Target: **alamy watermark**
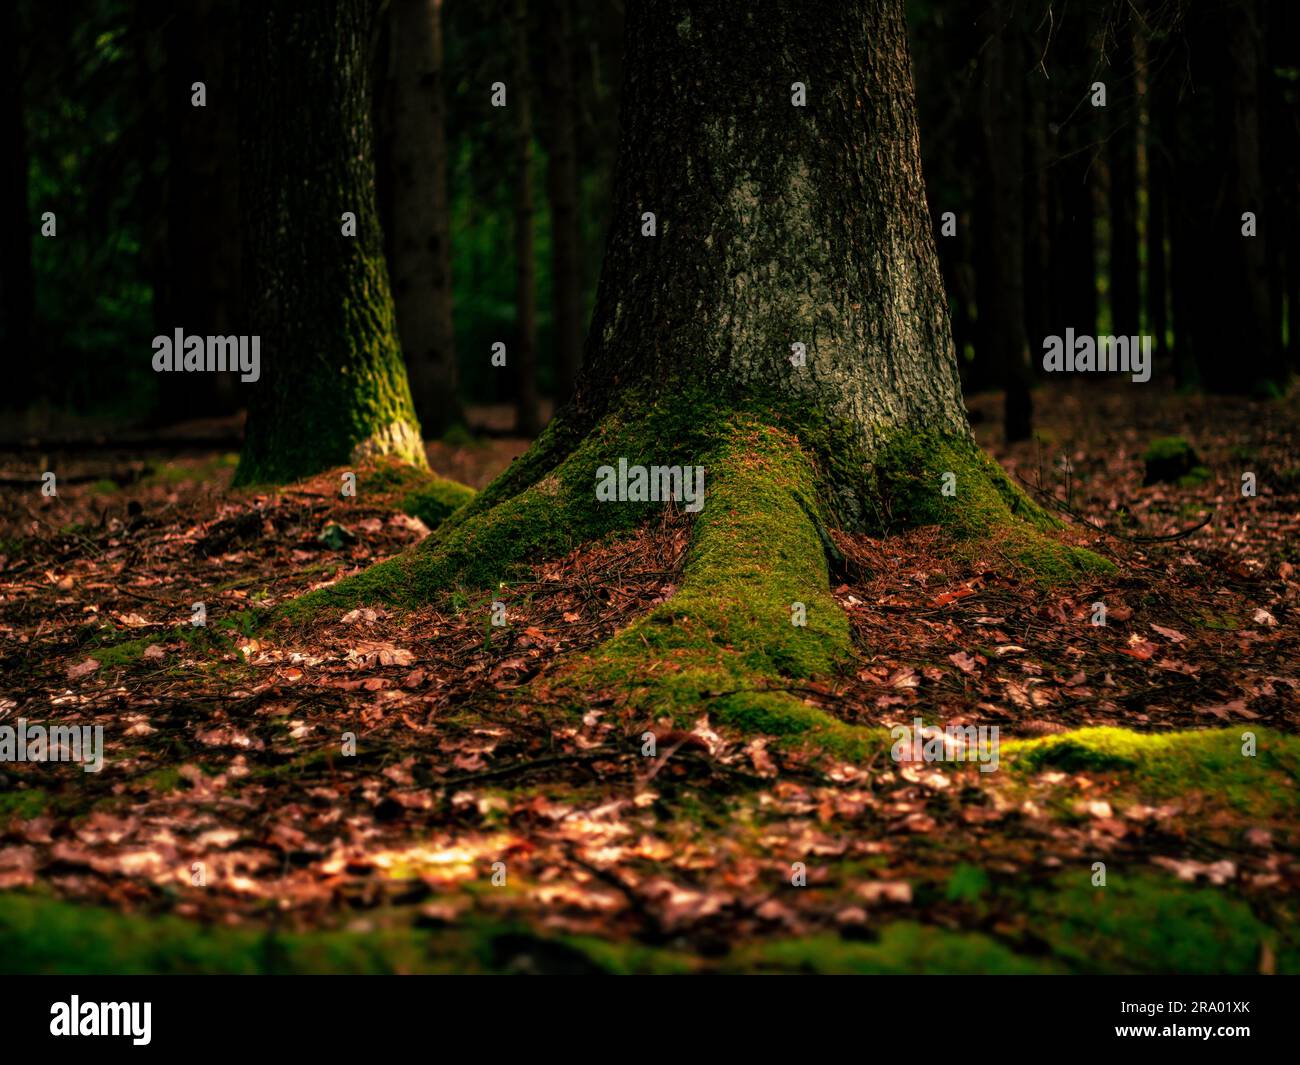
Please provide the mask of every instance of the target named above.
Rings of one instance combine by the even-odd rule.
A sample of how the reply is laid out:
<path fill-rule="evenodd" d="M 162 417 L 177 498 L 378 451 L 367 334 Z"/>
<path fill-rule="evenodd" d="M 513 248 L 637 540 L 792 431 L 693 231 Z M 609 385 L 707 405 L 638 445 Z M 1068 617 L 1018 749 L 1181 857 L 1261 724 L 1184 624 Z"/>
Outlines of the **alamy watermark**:
<path fill-rule="evenodd" d="M 982 772 L 994 772 L 999 766 L 999 726 L 949 725 L 945 730 L 934 726 L 925 727 L 922 718 L 916 717 L 911 726 L 899 725 L 891 728 L 891 738 L 895 741 L 891 750 L 891 758 L 896 762 L 955 762 L 978 761 Z"/>
<path fill-rule="evenodd" d="M 51 1018 L 49 1029 L 51 1036 L 130 1036 L 134 1045 L 148 1045 L 151 1040 L 151 1002 L 82 1002 L 78 995 L 72 995 L 69 1002 L 57 1001 L 50 1006 Z"/>
<path fill-rule="evenodd" d="M 1133 382 L 1141 383 L 1150 380 L 1152 359 L 1152 335 L 1132 336 L 1104 336 L 1076 335 L 1072 328 L 1067 328 L 1064 336 L 1050 335 L 1044 338 L 1043 369 L 1047 372 L 1131 372 Z"/>
<path fill-rule="evenodd" d="M 679 499 L 687 512 L 694 513 L 702 509 L 704 502 L 704 466 L 657 466 L 629 465 L 626 458 L 619 458 L 617 467 L 602 464 L 596 471 L 595 493 L 597 501 L 665 502 Z"/>
<path fill-rule="evenodd" d="M 183 329 L 178 327 L 171 337 L 163 335 L 155 337 L 152 344 L 154 351 L 152 365 L 155 372 L 239 372 L 241 381 L 248 383 L 256 382 L 260 377 L 260 336 L 185 336 Z"/>
<path fill-rule="evenodd" d="M 0 726 L 0 762 L 80 762 L 85 772 L 100 772 L 103 764 L 103 726 L 53 726 L 29 725 L 25 718 L 19 718 L 15 725 Z"/>

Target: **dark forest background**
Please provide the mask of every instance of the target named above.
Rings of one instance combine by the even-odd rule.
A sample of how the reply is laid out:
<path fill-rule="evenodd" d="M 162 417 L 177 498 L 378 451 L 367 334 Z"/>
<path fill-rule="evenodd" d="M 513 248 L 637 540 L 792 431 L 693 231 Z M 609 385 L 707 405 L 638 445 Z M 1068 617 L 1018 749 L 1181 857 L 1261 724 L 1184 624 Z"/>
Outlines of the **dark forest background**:
<path fill-rule="evenodd" d="M 1296 319 L 1300 290 L 1300 6 L 1290 0 L 925 1 L 908 4 L 927 188 L 966 392 L 1005 389 L 1007 436 L 1027 436 L 1043 337 L 1052 333 L 1153 334 L 1159 378 L 1183 388 L 1274 396 L 1300 366 Z M 237 1 L 16 0 L 0 10 L 0 211 L 0 344 L 6 375 L 4 437 L 14 439 L 90 426 L 150 426 L 235 413 L 241 397 L 233 376 L 152 373 L 150 339 L 159 333 L 257 333 L 243 313 L 239 209 L 239 14 Z M 403 300 L 437 306 L 454 324 L 455 391 L 463 405 L 512 404 L 521 430 L 536 431 L 540 397 L 564 401 L 592 303 L 609 209 L 623 49 L 621 4 L 586 0 L 395 0 L 387 6 L 373 48 L 378 196 L 402 331 L 438 328 L 403 319 Z M 402 251 L 433 240 L 449 241 L 450 281 L 409 285 Z M 409 75 L 415 26 L 441 26 L 440 63 L 414 80 Z M 418 408 L 435 410 L 448 382 L 412 371 Z M 442 142 L 408 117 L 422 106 L 442 126 Z M 510 373 L 491 367 L 491 345 L 510 344 Z M 509 107 L 491 107 L 492 83 L 509 85 Z M 57 236 L 40 235 L 44 212 L 55 212 Z M 193 82 L 205 83 L 206 107 L 192 106 Z M 459 431 L 454 414 L 425 434 Z M 1256 236 L 1243 237 L 1243 212 L 1255 214 Z M 446 168 L 446 196 L 433 187 L 438 167 Z M 944 212 L 953 212 L 956 233 L 942 236 Z M 1104 84 L 1105 107 L 1093 106 L 1096 82 Z"/>

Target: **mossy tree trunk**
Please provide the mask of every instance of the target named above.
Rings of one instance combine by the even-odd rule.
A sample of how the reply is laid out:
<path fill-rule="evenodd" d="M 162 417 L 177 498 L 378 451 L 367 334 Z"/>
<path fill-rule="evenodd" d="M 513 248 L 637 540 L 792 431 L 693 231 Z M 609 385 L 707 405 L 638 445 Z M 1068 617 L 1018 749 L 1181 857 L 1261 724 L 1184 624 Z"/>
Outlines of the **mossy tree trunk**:
<path fill-rule="evenodd" d="M 375 202 L 371 125 L 369 52 L 377 6 L 372 0 L 326 0 L 312 4 L 267 0 L 242 7 L 241 194 L 246 291 L 250 299 L 249 330 L 261 337 L 261 380 L 239 386 L 250 393 L 246 438 L 235 483 L 285 481 L 385 454 L 421 466 L 426 464 L 400 348 Z M 355 236 L 344 235 L 344 215 L 355 215 Z"/>
<path fill-rule="evenodd" d="M 910 426 L 964 437 L 968 432 L 922 175 L 902 0 L 860 0 L 815 6 L 787 3 L 745 8 L 720 0 L 629 3 L 621 143 L 615 182 L 615 208 L 574 412 L 588 419 L 625 389 L 642 386 L 661 391 L 682 380 L 735 400 L 764 396 L 840 427 L 839 446 L 867 459 L 893 433 Z M 643 235 L 647 213 L 655 214 L 655 236 Z M 795 82 L 803 85 L 807 103 L 797 106 Z"/>

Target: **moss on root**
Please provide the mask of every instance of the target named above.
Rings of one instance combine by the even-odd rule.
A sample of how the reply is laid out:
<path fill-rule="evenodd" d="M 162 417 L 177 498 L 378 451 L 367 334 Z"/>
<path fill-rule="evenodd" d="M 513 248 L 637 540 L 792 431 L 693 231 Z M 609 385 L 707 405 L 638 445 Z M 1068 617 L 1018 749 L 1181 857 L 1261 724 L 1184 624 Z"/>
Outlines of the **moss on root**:
<path fill-rule="evenodd" d="M 1090 550 L 1063 542 L 1059 537 L 1061 525 L 1014 484 L 999 465 L 969 440 L 915 433 L 896 435 L 874 460 L 870 496 L 876 508 L 874 523 L 882 533 L 902 527 L 941 525 L 959 541 L 973 548 L 992 548 L 1000 552 L 1021 576 L 1052 584 L 1113 571 L 1115 566 Z"/>
<path fill-rule="evenodd" d="M 1202 793 L 1221 805 L 1262 817 L 1300 814 L 1300 738 L 1261 728 L 1235 728 L 1150 734 L 1108 727 L 1083 729 L 1059 735 L 1004 743 L 1001 752 L 1017 772 L 1035 772 L 1046 769 L 1103 774 L 1127 780 L 1143 798 L 1158 799 Z M 1255 754 L 1249 754 L 1244 732 L 1250 733 Z"/>
<path fill-rule="evenodd" d="M 421 519 L 430 529 L 436 529 L 452 514 L 472 501 L 477 494 L 472 488 L 424 469 L 391 459 L 371 463 L 358 471 L 357 490 L 359 495 L 371 502 L 392 508 Z"/>
<path fill-rule="evenodd" d="M 849 470 L 824 434 L 805 440 L 777 409 L 725 410 L 698 392 L 674 392 L 671 404 L 637 396 L 571 447 L 572 430 L 560 422 L 491 487 L 452 515 L 436 533 L 403 554 L 279 608 L 276 618 L 291 624 L 371 603 L 415 608 L 452 587 L 483 589 L 508 580 L 531 564 L 632 529 L 658 511 L 656 503 L 598 502 L 594 489 L 598 467 L 626 459 L 629 465 L 705 466 L 706 502 L 694 525 L 683 581 L 675 595 L 592 653 L 570 659 L 536 685 L 579 707 L 585 690 L 619 691 L 632 711 L 681 723 L 706 708 L 713 720 L 748 734 L 766 734 L 857 760 L 878 749 L 881 732 L 847 725 L 807 702 L 798 690 L 801 681 L 832 676 L 853 657 L 847 620 L 829 592 L 826 526 L 835 502 L 834 483 L 842 479 L 878 501 L 880 525 L 943 524 L 962 542 L 1000 545 L 1011 563 L 1028 575 L 1048 580 L 1068 579 L 1110 568 L 1100 557 L 1055 539 L 1058 523 L 1034 504 L 970 440 L 898 435 L 866 469 Z M 942 492 L 944 472 L 956 474 L 956 496 Z"/>
<path fill-rule="evenodd" d="M 717 422 L 698 422 L 672 405 L 664 404 L 607 418 L 558 463 L 554 461 L 561 428 L 545 432 L 529 452 L 466 507 L 453 515 L 436 533 L 404 553 L 327 588 L 317 590 L 282 608 L 277 617 L 295 622 L 365 604 L 379 603 L 412 608 L 455 586 L 489 588 L 541 560 L 561 556 L 582 545 L 637 527 L 659 509 L 656 503 L 599 503 L 594 492 L 597 468 L 626 458 L 630 465 L 697 465 L 718 433 Z"/>
<path fill-rule="evenodd" d="M 677 593 L 591 653 L 569 660 L 547 684 L 579 705 L 585 690 L 616 691 L 626 696 L 627 706 L 652 718 L 668 717 L 683 725 L 706 710 L 714 721 L 747 733 L 771 735 L 796 744 L 812 740 L 822 747 L 852 757 L 876 745 L 876 733 L 846 725 L 802 700 L 795 690 L 799 681 L 832 675 L 853 657 L 848 620 L 829 592 L 827 561 L 818 528 L 812 467 L 793 436 L 748 418 L 736 415 L 725 440 L 708 455 L 707 504 L 695 523 L 682 581 Z"/>

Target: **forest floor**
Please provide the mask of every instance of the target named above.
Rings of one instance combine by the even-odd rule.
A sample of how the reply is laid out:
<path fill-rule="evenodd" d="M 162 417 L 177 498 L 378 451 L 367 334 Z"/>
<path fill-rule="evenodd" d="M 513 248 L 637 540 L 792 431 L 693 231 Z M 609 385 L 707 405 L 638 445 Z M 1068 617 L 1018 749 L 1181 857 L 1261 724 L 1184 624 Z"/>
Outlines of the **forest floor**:
<path fill-rule="evenodd" d="M 528 684 L 562 655 L 592 647 L 674 592 L 689 539 L 691 516 L 672 512 L 632 537 L 580 550 L 494 592 L 455 591 L 408 615 L 369 608 L 271 640 L 212 627 L 249 606 L 278 603 L 403 549 L 426 532 L 419 520 L 340 492 L 337 473 L 271 493 L 229 491 L 235 456 L 218 452 L 0 452 L 0 723 L 103 725 L 107 752 L 102 772 L 60 762 L 0 764 L 0 968 L 21 971 L 581 971 L 1300 972 L 1300 579 L 1300 404 L 1178 396 L 1131 388 L 1111 393 L 1039 391 L 1037 441 L 1008 449 L 997 442 L 997 397 L 972 402 L 979 439 L 1015 477 L 1071 509 L 1092 546 L 1118 563 L 1114 575 L 1047 589 L 1012 578 L 998 558 L 953 551 L 935 528 L 882 539 L 836 535 L 855 577 L 832 586 L 851 623 L 859 661 L 841 675 L 791 690 L 846 722 L 880 728 L 879 757 L 842 765 L 792 743 L 730 734 L 710 722 L 706 691 L 693 729 L 661 735 L 650 758 L 617 690 L 597 694 L 581 720 L 553 715 Z M 998 726 L 1003 750 L 996 772 L 960 761 L 894 761 L 888 729 L 914 722 Z M 480 488 L 527 445 L 495 436 L 480 442 L 429 446 L 434 470 Z M 1144 485 L 1143 452 L 1168 435 L 1188 438 L 1204 468 L 1180 483 Z M 486 624 L 494 597 L 507 604 L 507 627 Z M 58 497 L 40 495 L 42 470 L 58 471 Z M 205 603 L 209 628 L 190 626 L 195 602 Z M 1258 496 L 1241 496 L 1245 472 L 1256 475 Z M 340 753 L 343 732 L 355 735 L 355 755 Z"/>

